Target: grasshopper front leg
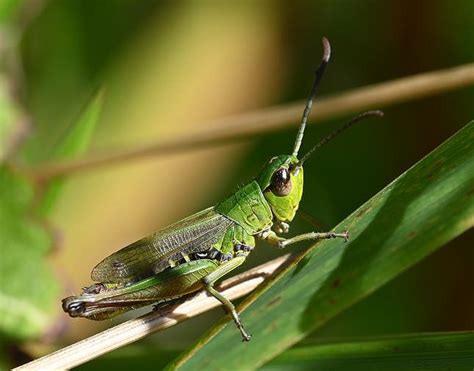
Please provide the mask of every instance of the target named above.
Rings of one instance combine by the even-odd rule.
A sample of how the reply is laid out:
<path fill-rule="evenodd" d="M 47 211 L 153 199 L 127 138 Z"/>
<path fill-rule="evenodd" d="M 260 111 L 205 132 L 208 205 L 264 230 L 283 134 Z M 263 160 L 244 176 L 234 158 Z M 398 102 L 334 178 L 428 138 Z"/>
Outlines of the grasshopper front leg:
<path fill-rule="evenodd" d="M 228 273 L 240 265 L 245 261 L 245 256 L 238 256 L 220 265 L 215 271 L 203 278 L 204 289 L 205 288 L 207 292 L 221 302 L 231 315 L 234 321 L 242 336 L 242 340 L 245 342 L 250 341 L 251 337 L 245 330 L 242 324 L 239 316 L 232 302 L 225 297 L 221 294 L 213 287 L 215 282 L 220 278 Z"/>
<path fill-rule="evenodd" d="M 328 232 L 311 232 L 295 236 L 287 239 L 279 236 L 273 231 L 270 230 L 262 233 L 261 237 L 269 242 L 269 243 L 277 245 L 280 248 L 284 248 L 287 246 L 301 241 L 312 240 L 328 239 L 335 238 L 343 238 L 346 242 L 349 238 L 348 230 L 342 233 Z"/>

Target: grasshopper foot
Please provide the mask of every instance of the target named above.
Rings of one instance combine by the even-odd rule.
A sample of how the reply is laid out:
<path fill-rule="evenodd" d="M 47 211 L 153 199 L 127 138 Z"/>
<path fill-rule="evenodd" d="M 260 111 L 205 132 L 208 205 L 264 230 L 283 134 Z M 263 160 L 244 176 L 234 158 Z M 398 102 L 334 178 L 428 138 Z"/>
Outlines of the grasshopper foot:
<path fill-rule="evenodd" d="M 347 230 L 341 233 L 329 232 L 328 232 L 324 238 L 343 238 L 346 243 L 349 239 L 349 233 Z"/>
<path fill-rule="evenodd" d="M 345 242 L 348 242 L 350 237 L 349 231 L 347 230 L 343 232 Z"/>
<path fill-rule="evenodd" d="M 248 334 L 242 334 L 242 341 L 244 342 L 248 342 L 250 341 L 252 336 Z"/>
<path fill-rule="evenodd" d="M 243 343 L 244 342 L 248 342 L 250 341 L 252 336 L 246 332 L 241 322 L 240 323 L 240 319 L 237 320 L 239 321 L 235 321 L 236 324 L 238 328 L 241 333 Z"/>

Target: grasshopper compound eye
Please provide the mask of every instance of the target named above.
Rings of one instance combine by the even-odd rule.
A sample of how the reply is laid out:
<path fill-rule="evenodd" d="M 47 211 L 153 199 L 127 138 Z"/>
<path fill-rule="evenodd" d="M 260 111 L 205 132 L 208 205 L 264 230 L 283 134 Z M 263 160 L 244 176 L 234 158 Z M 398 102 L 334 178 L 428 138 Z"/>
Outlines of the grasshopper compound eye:
<path fill-rule="evenodd" d="M 281 168 L 275 172 L 272 176 L 270 187 L 270 190 L 277 196 L 286 196 L 290 193 L 292 188 L 292 184 L 290 174 L 288 168 Z"/>

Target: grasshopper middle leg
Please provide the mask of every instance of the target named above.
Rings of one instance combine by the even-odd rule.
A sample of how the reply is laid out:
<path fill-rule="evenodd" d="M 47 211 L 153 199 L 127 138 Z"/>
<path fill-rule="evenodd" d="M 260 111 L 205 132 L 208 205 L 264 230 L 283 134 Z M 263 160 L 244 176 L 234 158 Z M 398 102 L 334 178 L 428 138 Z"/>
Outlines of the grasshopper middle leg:
<path fill-rule="evenodd" d="M 269 242 L 276 245 L 280 248 L 284 248 L 287 246 L 301 241 L 312 240 L 328 239 L 335 238 L 343 238 L 346 242 L 349 238 L 349 233 L 346 231 L 342 233 L 328 232 L 311 232 L 295 236 L 291 238 L 284 238 L 279 236 L 273 231 L 268 231 L 267 234 L 261 237 L 265 239 Z"/>
<path fill-rule="evenodd" d="M 245 260 L 245 256 L 238 256 L 224 263 L 211 273 L 203 278 L 204 287 L 209 294 L 213 296 L 222 303 L 229 313 L 231 314 L 234 321 L 242 336 L 242 341 L 250 341 L 251 337 L 245 330 L 243 326 L 239 316 L 232 302 L 225 297 L 221 294 L 213 287 L 215 282 L 220 278 L 240 265 Z"/>

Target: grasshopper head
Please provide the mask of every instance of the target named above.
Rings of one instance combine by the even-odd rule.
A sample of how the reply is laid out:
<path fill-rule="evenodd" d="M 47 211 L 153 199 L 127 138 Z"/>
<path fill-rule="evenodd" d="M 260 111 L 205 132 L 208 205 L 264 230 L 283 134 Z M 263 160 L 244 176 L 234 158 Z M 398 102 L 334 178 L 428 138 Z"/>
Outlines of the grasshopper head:
<path fill-rule="evenodd" d="M 257 181 L 263 191 L 264 196 L 271 208 L 273 214 L 277 220 L 284 221 L 292 221 L 298 208 L 303 192 L 303 167 L 299 165 L 299 161 L 294 155 L 282 155 L 272 158 L 259 175 Z"/>
<path fill-rule="evenodd" d="M 302 142 L 306 125 L 311 109 L 313 100 L 316 95 L 320 81 L 330 57 L 331 51 L 329 41 L 323 37 L 323 43 L 324 51 L 322 60 L 317 70 L 310 95 L 303 113 L 303 116 L 295 142 L 292 155 L 282 155 L 272 158 L 256 179 L 259 184 L 275 218 L 280 221 L 292 221 L 298 208 L 303 192 L 303 163 L 317 150 L 338 134 L 365 118 L 372 116 L 383 116 L 382 111 L 367 111 L 355 117 L 350 121 L 324 138 L 309 150 L 305 155 L 298 159 L 298 155 Z"/>

